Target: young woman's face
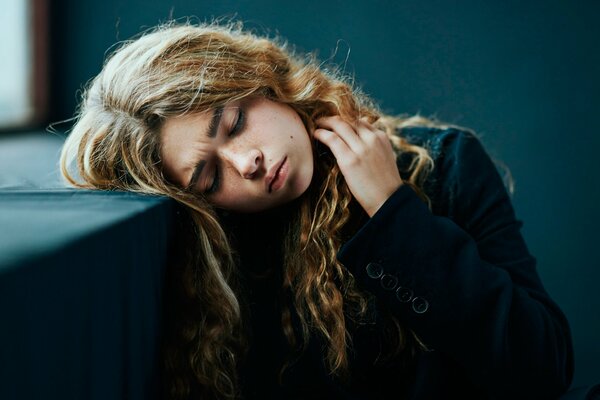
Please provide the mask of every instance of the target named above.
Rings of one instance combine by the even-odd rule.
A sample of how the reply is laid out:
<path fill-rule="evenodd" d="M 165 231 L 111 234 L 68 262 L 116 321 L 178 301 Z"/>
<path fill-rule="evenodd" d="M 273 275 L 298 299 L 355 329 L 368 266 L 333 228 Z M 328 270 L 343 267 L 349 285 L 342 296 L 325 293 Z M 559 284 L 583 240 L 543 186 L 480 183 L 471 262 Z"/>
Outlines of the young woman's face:
<path fill-rule="evenodd" d="M 310 136 L 298 113 L 290 106 L 260 97 L 253 97 L 232 103 L 220 109 L 216 109 L 166 120 L 161 131 L 161 154 L 163 169 L 168 179 L 181 186 L 204 195 L 211 203 L 220 208 L 241 212 L 258 212 L 286 203 L 299 197 L 309 186 L 313 173 L 313 156 Z"/>

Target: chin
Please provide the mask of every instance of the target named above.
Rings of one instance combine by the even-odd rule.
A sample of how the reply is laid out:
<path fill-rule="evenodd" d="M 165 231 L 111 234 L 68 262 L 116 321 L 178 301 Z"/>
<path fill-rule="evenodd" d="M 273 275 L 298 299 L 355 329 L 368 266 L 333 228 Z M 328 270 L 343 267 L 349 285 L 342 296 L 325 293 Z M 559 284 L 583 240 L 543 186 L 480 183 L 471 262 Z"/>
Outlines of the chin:
<path fill-rule="evenodd" d="M 302 177 L 297 181 L 297 187 L 296 194 L 295 198 L 297 198 L 304 194 L 308 189 L 310 187 L 313 180 L 314 173 L 314 169 L 311 163 L 310 165 L 310 169 L 304 173 Z"/>

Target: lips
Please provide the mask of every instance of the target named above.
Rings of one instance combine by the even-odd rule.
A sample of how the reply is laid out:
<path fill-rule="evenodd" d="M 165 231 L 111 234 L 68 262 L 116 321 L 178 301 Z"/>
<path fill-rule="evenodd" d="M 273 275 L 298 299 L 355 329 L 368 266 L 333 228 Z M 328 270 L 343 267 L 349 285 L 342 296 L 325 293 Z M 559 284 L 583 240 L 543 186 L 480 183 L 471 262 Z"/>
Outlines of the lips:
<path fill-rule="evenodd" d="M 265 184 L 267 192 L 271 193 L 272 191 L 280 188 L 287 174 L 287 165 L 286 163 L 287 157 L 285 157 L 270 168 L 265 178 Z M 283 168 L 285 163 L 286 168 Z"/>

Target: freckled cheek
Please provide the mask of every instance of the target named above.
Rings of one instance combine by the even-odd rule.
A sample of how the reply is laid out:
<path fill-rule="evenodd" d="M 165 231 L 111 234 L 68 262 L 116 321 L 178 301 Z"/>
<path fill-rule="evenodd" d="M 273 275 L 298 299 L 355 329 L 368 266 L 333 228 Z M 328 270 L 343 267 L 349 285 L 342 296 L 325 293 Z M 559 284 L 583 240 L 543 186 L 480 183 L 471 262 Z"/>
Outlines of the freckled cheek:
<path fill-rule="evenodd" d="M 250 187 L 247 183 L 251 181 L 245 182 L 233 179 L 223 186 L 222 190 L 219 194 L 219 196 L 214 199 L 216 205 L 226 208 L 237 209 L 242 209 L 246 207 L 248 202 L 256 200 L 257 194 L 254 187 Z"/>

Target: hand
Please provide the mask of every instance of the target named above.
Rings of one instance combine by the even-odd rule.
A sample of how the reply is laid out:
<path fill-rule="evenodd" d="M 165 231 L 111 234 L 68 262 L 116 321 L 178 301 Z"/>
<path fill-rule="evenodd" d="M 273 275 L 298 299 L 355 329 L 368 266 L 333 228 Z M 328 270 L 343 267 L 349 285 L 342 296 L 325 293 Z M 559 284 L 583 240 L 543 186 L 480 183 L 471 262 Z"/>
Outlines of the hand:
<path fill-rule="evenodd" d="M 359 120 L 358 124 L 354 126 L 344 120 L 340 116 L 322 117 L 315 121 L 317 128 L 314 132 L 315 138 L 330 148 L 348 185 L 351 192 L 371 218 L 383 204 L 403 183 L 397 168 L 395 154 L 390 141 L 385 132 L 375 128 L 364 119 Z"/>

